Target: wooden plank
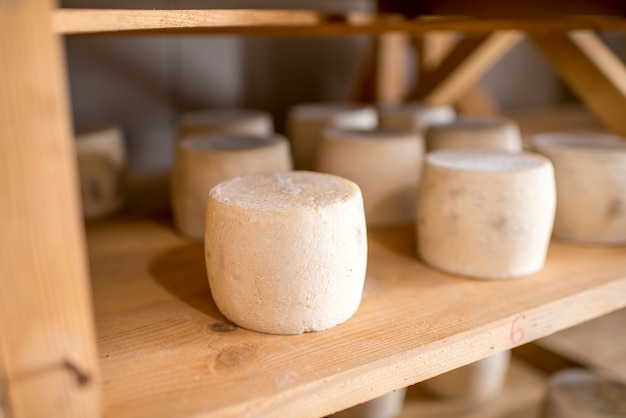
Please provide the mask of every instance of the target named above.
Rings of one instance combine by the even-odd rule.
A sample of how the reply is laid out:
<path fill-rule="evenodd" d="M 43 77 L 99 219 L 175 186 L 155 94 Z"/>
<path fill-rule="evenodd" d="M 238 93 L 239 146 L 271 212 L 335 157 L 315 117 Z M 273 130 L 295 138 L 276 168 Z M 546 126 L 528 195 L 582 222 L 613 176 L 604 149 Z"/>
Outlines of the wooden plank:
<path fill-rule="evenodd" d="M 105 415 L 124 418 L 140 414 L 153 417 L 323 416 L 382 395 L 506 349 L 517 346 L 626 305 L 626 248 L 585 248 L 555 242 L 551 245 L 546 266 L 541 273 L 521 279 L 501 282 L 478 281 L 449 276 L 430 269 L 416 261 L 412 226 L 370 231 L 368 273 L 362 306 L 352 319 L 327 331 L 296 336 L 264 335 L 235 327 L 221 316 L 211 298 L 205 274 L 202 244 L 186 241 L 174 232 L 168 215 L 138 218 L 134 215 L 91 224 L 88 233 L 105 392 Z"/>
<path fill-rule="evenodd" d="M 70 9 L 62 8 L 56 10 L 52 17 L 54 30 L 59 34 L 118 33 L 127 35 L 134 33 L 223 33 L 269 35 L 306 35 L 310 36 L 333 35 L 380 34 L 390 32 L 425 33 L 432 31 L 455 31 L 471 34 L 483 34 L 499 30 L 515 30 L 540 33 L 547 33 L 579 29 L 618 31 L 626 31 L 626 19 L 621 17 L 601 16 L 571 16 L 555 18 L 509 19 L 479 19 L 463 17 L 450 17 L 438 19 L 420 18 L 408 21 L 392 19 L 385 15 L 370 16 L 355 12 L 344 16 L 327 16 L 323 14 L 307 11 L 252 10 L 181 10 L 105 9 Z"/>
<path fill-rule="evenodd" d="M 50 25 L 51 1 L 24 0 L 0 2 L 0 122 L 2 133 L 0 144 L 0 334 L 0 366 L 5 393 L 3 397 L 7 415 L 13 418 L 51 417 L 90 417 L 99 415 L 99 375 L 81 215 L 79 208 L 77 178 L 66 96 L 67 90 L 60 39 L 52 33 Z"/>
<path fill-rule="evenodd" d="M 231 27 L 267 26 L 298 26 L 318 24 L 322 19 L 322 15 L 318 13 L 309 11 L 259 10 L 183 10 L 91 9 L 58 9 L 53 16 L 53 27 L 58 33 L 71 34 L 128 30 L 141 30 L 165 28 L 175 28 L 212 27 L 216 28 Z"/>
<path fill-rule="evenodd" d="M 421 80 L 414 98 L 435 105 L 439 105 L 455 103 L 475 85 L 483 74 L 498 60 L 522 39 L 523 34 L 513 31 L 498 31 L 491 34 L 482 36 L 469 36 L 460 41 L 441 64 L 436 71 L 428 75 Z"/>
<path fill-rule="evenodd" d="M 416 41 L 416 47 L 418 58 L 418 83 L 421 77 L 426 78 L 435 71 L 451 52 L 458 40 L 458 33 L 450 32 L 432 32 L 420 36 Z M 499 108 L 479 81 L 477 83 L 469 87 L 466 93 L 457 100 L 456 105 L 459 112 L 466 115 L 486 116 L 498 114 Z"/>
<path fill-rule="evenodd" d="M 549 36 L 534 35 L 530 36 L 535 45 L 539 48 L 562 78 L 579 96 L 586 104 L 606 126 L 617 134 L 626 135 L 626 119 L 623 112 L 626 107 L 626 68 L 623 63 L 606 45 L 597 35 L 589 31 L 575 31 L 570 33 L 556 34 Z"/>

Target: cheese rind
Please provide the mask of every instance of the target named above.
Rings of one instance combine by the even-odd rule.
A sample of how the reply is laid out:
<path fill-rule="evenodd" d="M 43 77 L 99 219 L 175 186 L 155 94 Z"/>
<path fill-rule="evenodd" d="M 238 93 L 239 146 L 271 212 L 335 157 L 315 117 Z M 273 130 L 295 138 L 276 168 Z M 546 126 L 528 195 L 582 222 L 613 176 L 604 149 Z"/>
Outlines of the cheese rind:
<path fill-rule="evenodd" d="M 457 151 L 443 150 L 428 154 L 419 193 L 416 228 L 419 255 L 427 264 L 447 272 L 463 276 L 490 279 L 502 279 L 529 275 L 541 269 L 544 263 L 553 224 L 556 198 L 553 169 L 549 160 L 543 156 L 529 153 L 515 154 L 511 153 L 461 150 Z"/>
<path fill-rule="evenodd" d="M 338 175 L 351 180 L 358 184 L 362 191 L 367 222 L 368 226 L 385 226 L 410 222 L 414 219 L 417 191 L 422 169 L 424 154 L 423 137 L 415 131 L 379 130 L 366 131 L 330 128 L 324 131 L 319 147 L 316 170 Z"/>
<path fill-rule="evenodd" d="M 126 156 L 123 133 L 119 127 L 111 127 L 77 135 L 76 147 L 78 168 L 81 190 L 82 209 L 85 219 L 96 219 L 113 213 L 122 207 L 126 199 Z"/>
<path fill-rule="evenodd" d="M 467 365 L 424 381 L 423 384 L 427 389 L 439 397 L 451 399 L 479 400 L 483 401 L 495 396 L 501 391 L 509 367 L 511 351 L 505 350 Z"/>
<path fill-rule="evenodd" d="M 425 134 L 427 151 L 443 149 L 463 149 L 486 150 L 496 150 L 512 152 L 520 152 L 522 148 L 522 142 L 519 128 L 514 121 L 503 117 L 479 117 L 461 116 L 450 122 L 431 125 Z"/>
<path fill-rule="evenodd" d="M 579 243 L 595 245 L 626 245 L 626 139 L 615 136 L 588 132 L 563 132 L 537 135 L 533 139 L 535 149 L 549 158 L 554 165 L 557 191 L 557 205 L 554 230 L 554 237 L 561 239 Z"/>
<path fill-rule="evenodd" d="M 582 418 L 616 418 L 626 416 L 626 385 L 606 379 L 588 370 L 580 368 L 570 368 L 561 370 L 550 377 L 543 416 L 547 418 L 567 418 L 571 417 Z"/>
<path fill-rule="evenodd" d="M 272 116 L 267 112 L 260 110 L 252 109 L 230 108 L 219 108 L 215 109 L 192 111 L 181 114 L 178 121 L 178 139 L 199 134 L 216 134 L 220 133 L 227 134 L 254 135 L 266 136 L 274 134 L 274 129 Z"/>
<path fill-rule="evenodd" d="M 319 143 L 323 130 L 329 127 L 336 127 L 350 129 L 374 129 L 377 125 L 377 113 L 373 107 L 364 105 L 345 103 L 307 103 L 297 105 L 291 108 L 288 115 L 288 137 L 291 142 L 294 167 L 299 170 L 313 170 L 316 163 Z"/>
<path fill-rule="evenodd" d="M 241 175 L 291 170 L 291 164 L 288 143 L 285 138 L 278 136 L 248 136 L 223 134 L 225 135 L 204 135 L 188 137 L 177 142 L 176 156 L 171 178 L 171 203 L 176 227 L 182 234 L 192 239 L 201 240 L 204 234 L 206 200 L 211 189 L 224 180 Z"/>
<path fill-rule="evenodd" d="M 367 239 L 362 197 L 358 186 L 349 180 L 327 174 L 297 171 L 289 172 L 242 176 L 220 183 L 210 193 L 206 210 L 205 250 L 207 274 L 213 297 L 218 308 L 229 320 L 242 327 L 261 332 L 276 334 L 296 334 L 327 329 L 347 320 L 356 312 L 361 300 L 367 261 Z"/>
<path fill-rule="evenodd" d="M 456 117 L 456 113 L 453 107 L 444 105 L 440 106 L 435 106 L 422 103 L 403 103 L 401 104 L 385 104 L 380 106 L 379 110 L 380 129 L 397 130 L 414 130 L 423 133 L 431 126 L 435 124 L 446 124 L 452 122 Z"/>

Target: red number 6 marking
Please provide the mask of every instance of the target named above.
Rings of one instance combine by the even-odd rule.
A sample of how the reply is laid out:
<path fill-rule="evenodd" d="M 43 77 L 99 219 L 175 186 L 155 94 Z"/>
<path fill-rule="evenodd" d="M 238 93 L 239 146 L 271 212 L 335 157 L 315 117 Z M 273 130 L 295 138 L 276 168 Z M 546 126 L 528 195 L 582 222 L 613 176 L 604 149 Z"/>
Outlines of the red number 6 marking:
<path fill-rule="evenodd" d="M 527 319 L 526 318 L 525 314 L 518 314 L 513 321 L 510 330 L 510 341 L 516 345 L 520 343 L 524 338 L 524 329 L 518 325 L 518 321 Z"/>

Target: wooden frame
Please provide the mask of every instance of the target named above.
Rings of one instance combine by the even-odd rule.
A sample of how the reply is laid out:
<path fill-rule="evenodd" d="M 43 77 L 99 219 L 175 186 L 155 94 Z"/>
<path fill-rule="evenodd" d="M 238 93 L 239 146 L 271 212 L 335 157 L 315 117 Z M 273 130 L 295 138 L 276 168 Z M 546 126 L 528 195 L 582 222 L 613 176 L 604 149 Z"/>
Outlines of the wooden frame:
<path fill-rule="evenodd" d="M 166 252 L 182 241 L 157 223 L 114 220 L 90 231 L 89 238 L 97 321 L 103 328 L 98 341 L 102 354 L 99 362 L 86 261 L 86 243 L 81 221 L 60 34 L 78 33 L 148 33 L 177 32 L 286 34 L 423 33 L 433 30 L 459 30 L 476 35 L 457 47 L 444 61 L 421 97 L 440 104 L 458 98 L 451 85 L 467 87 L 521 35 L 494 31 L 527 30 L 560 68 L 575 60 L 587 69 L 580 73 L 560 70 L 617 130 L 624 128 L 604 102 L 623 108 L 623 70 L 589 32 L 543 38 L 545 34 L 577 29 L 626 29 L 622 17 L 514 20 L 444 19 L 410 21 L 382 19 L 333 18 L 310 12 L 292 14 L 215 11 L 112 11 L 55 9 L 52 1 L 16 0 L 0 2 L 0 125 L 3 129 L 0 144 L 0 222 L 0 407 L 12 418 L 59 416 L 86 417 L 101 415 L 100 394 L 104 387 L 104 413 L 135 414 L 137 405 L 158 414 L 189 412 L 196 416 L 240 416 L 260 411 L 277 415 L 277 407 L 301 416 L 330 413 L 403 386 L 606 313 L 626 305 L 626 258 L 623 249 L 594 249 L 587 251 L 558 244 L 551 246 L 551 264 L 530 282 L 548 287 L 528 290 L 525 283 L 486 285 L 447 276 L 431 270 L 414 260 L 410 232 L 384 229 L 371 235 L 371 266 L 373 277 L 361 313 L 344 325 L 328 332 L 291 338 L 260 335 L 231 327 L 218 313 L 199 309 L 195 297 L 205 302 L 206 292 L 161 276 L 186 260 Z M 130 230 L 147 236 L 138 250 L 118 254 L 120 240 L 131 240 Z M 310 361 L 305 376 L 289 374 L 296 359 Z M 586 85 L 585 77 L 608 88 L 608 100 Z M 272 359 L 280 373 L 275 374 L 255 357 L 259 352 Z M 145 329 L 153 331 L 151 346 L 143 346 L 136 340 Z M 210 388 L 233 388 L 207 404 Z M 433 303 L 438 296 L 458 305 L 455 309 Z M 423 314 L 412 302 L 418 299 L 431 308 Z M 138 375 L 133 374 L 133 364 L 143 358 L 155 362 L 137 364 Z M 196 368 L 183 368 L 188 358 L 197 359 Z M 494 306 L 486 310 L 485 294 L 493 296 Z M 169 330 L 178 330 L 177 339 L 164 332 L 164 319 Z M 409 328 L 423 317 L 431 318 L 416 329 Z M 254 386 L 253 376 L 263 376 L 264 385 Z M 129 286 L 146 292 L 124 294 Z M 446 320 L 433 329 L 427 327 L 439 319 Z M 165 399 L 175 399 L 166 405 L 157 403 Z M 100 365 L 106 381 L 100 380 Z"/>

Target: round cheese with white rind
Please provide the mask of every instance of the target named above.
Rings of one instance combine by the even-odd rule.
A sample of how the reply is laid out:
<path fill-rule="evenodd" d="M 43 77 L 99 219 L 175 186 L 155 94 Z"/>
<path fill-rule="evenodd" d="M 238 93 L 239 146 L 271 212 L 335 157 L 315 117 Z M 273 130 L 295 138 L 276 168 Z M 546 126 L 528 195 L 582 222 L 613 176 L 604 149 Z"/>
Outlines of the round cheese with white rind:
<path fill-rule="evenodd" d="M 557 191 L 557 205 L 554 232 L 556 238 L 578 243 L 596 245 L 626 245 L 626 139 L 611 135 L 586 132 L 563 132 L 537 135 L 534 139 L 534 148 L 549 158 L 554 165 Z"/>
<path fill-rule="evenodd" d="M 324 131 L 319 147 L 316 170 L 341 176 L 351 180 L 358 184 L 363 194 L 366 218 L 368 226 L 386 226 L 411 222 L 414 218 L 417 191 L 422 169 L 424 154 L 423 137 L 415 131 L 381 130 L 354 130 L 335 128 L 330 128 Z"/>
<path fill-rule="evenodd" d="M 377 125 L 377 113 L 373 107 L 365 105 L 346 103 L 307 103 L 297 105 L 291 108 L 288 115 L 288 137 L 291 142 L 294 167 L 299 170 L 313 170 L 316 163 L 319 143 L 323 130 L 329 127 L 336 127 L 350 129 L 374 129 Z"/>
<path fill-rule="evenodd" d="M 329 174 L 295 171 L 289 172 L 242 176 L 221 183 L 212 189 L 207 203 L 205 245 L 207 274 L 213 298 L 220 311 L 232 322 L 247 329 L 274 334 L 296 334 L 327 329 L 347 320 L 355 313 L 361 301 L 367 261 L 367 239 L 362 197 L 358 186 L 351 181 Z"/>
<path fill-rule="evenodd" d="M 252 135 L 268 136 L 274 134 L 274 126 L 272 116 L 267 112 L 260 110 L 252 109 L 230 108 L 219 108 L 213 109 L 192 111 L 181 114 L 178 119 L 179 139 L 200 134 L 229 134 Z"/>
<path fill-rule="evenodd" d="M 553 225 L 556 200 L 553 167 L 548 159 L 538 154 L 457 150 L 440 150 L 427 155 L 419 193 L 416 228 L 419 255 L 428 264 L 441 270 L 458 275 L 486 279 L 502 279 L 529 275 L 540 270 L 544 264 Z"/>
<path fill-rule="evenodd" d="M 288 141 L 280 136 L 258 136 L 217 134 L 187 137 L 177 142 L 175 159 L 171 179 L 171 203 L 176 227 L 182 234 L 191 239 L 200 240 L 204 237 L 205 211 L 206 201 L 212 187 L 227 179 L 238 176 L 248 174 L 291 170 L 291 164 Z"/>
<path fill-rule="evenodd" d="M 443 149 L 497 150 L 512 152 L 522 152 L 522 140 L 518 125 L 511 119 L 493 116 L 489 117 L 485 116 L 460 116 L 451 122 L 431 125 L 425 134 L 427 151 Z"/>
<path fill-rule="evenodd" d="M 423 133 L 431 126 L 435 124 L 446 124 L 455 120 L 456 116 L 456 112 L 452 106 L 443 105 L 437 106 L 424 103 L 402 103 L 398 104 L 384 104 L 379 107 L 380 128 L 386 130 L 414 130 L 418 132 Z"/>

